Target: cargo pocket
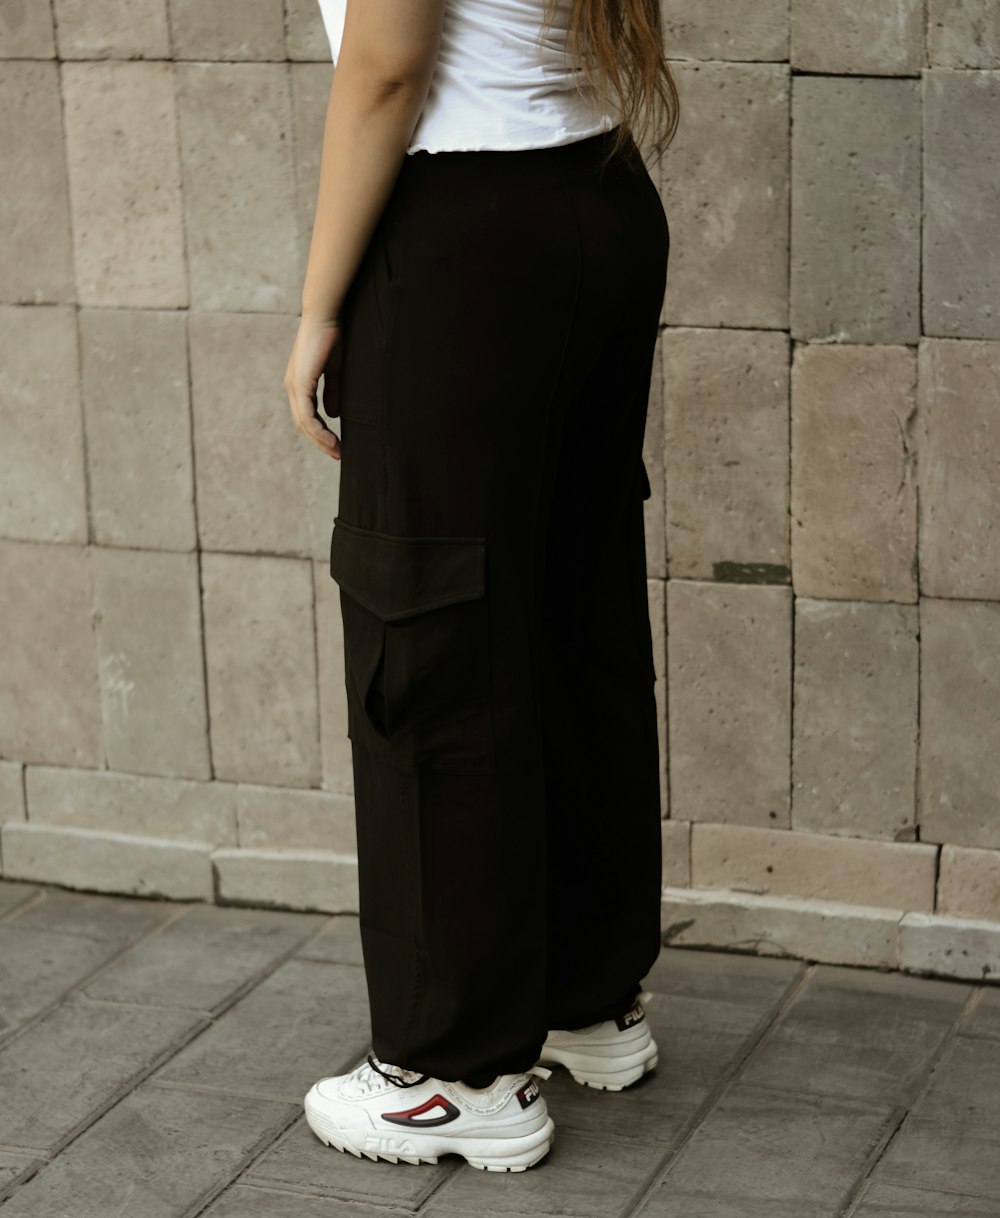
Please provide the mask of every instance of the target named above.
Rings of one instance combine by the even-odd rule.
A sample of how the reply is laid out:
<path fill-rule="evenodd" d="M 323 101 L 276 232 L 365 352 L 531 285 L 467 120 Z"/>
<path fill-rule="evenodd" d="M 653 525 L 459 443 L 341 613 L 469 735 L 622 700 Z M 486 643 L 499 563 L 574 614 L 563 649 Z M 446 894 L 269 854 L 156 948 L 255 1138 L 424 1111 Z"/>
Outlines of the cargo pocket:
<path fill-rule="evenodd" d="M 486 539 L 481 537 L 403 537 L 360 528 L 335 516 L 330 555 L 330 574 L 340 587 L 345 646 L 349 737 L 373 750 L 387 762 L 411 773 L 439 772 L 461 774 L 489 773 L 495 771 L 490 675 L 491 643 L 485 583 Z"/>

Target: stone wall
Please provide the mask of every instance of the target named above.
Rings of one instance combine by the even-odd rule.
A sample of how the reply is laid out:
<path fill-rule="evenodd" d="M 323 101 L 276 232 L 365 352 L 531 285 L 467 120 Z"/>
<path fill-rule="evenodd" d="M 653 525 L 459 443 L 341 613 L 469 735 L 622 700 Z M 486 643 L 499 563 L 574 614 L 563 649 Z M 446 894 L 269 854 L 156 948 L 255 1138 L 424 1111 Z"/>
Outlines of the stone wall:
<path fill-rule="evenodd" d="M 672 231 L 671 261 L 646 443 L 649 592 L 658 654 L 665 854 L 664 925 L 668 940 L 976 976 L 1000 969 L 1000 150 L 1000 10 L 994 1 L 900 0 L 891 5 L 664 0 L 667 42 L 684 107 L 678 136 L 656 170 Z M 93 889 L 340 911 L 357 909 L 352 800 L 338 603 L 327 560 L 339 468 L 294 432 L 281 382 L 293 335 L 315 194 L 325 100 L 333 69 L 315 0 L 261 0 L 230 6 L 171 0 L 5 0 L 0 9 L 1 429 L 0 458 L 0 843 L 3 875 Z"/>

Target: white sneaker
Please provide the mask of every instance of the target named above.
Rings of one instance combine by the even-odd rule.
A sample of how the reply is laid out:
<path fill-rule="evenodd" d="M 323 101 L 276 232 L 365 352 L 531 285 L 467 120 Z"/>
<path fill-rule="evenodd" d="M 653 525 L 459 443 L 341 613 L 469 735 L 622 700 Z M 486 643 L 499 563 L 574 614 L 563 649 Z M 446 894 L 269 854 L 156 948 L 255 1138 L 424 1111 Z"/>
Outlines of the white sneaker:
<path fill-rule="evenodd" d="M 348 1074 L 323 1078 L 314 1084 L 304 1098 L 306 1121 L 322 1142 L 344 1152 L 397 1163 L 437 1163 L 439 1155 L 454 1153 L 463 1156 L 473 1167 L 493 1171 L 522 1171 L 544 1158 L 554 1139 L 554 1127 L 536 1077 L 549 1078 L 551 1071 L 536 1066 L 523 1073 L 501 1075 L 488 1089 L 475 1089 L 461 1082 L 444 1081 L 382 1062 L 371 1055 Z"/>
<path fill-rule="evenodd" d="M 575 1081 L 599 1089 L 618 1091 L 632 1084 L 657 1065 L 658 1050 L 645 1019 L 644 1002 L 649 1003 L 654 995 L 644 990 L 627 1013 L 617 1018 L 597 1023 L 581 1029 L 550 1031 L 536 1064 L 560 1064 L 568 1069 Z"/>

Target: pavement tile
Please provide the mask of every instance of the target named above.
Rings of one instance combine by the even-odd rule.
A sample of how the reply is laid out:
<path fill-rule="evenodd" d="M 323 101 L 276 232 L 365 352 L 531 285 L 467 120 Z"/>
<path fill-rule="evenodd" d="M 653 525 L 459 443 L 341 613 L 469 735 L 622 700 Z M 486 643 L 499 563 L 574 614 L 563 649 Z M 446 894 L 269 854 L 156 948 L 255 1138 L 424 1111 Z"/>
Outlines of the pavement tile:
<path fill-rule="evenodd" d="M 960 1031 L 962 1036 L 1000 1039 L 1000 988 L 994 987 L 984 988 L 972 1012 Z"/>
<path fill-rule="evenodd" d="M 74 1001 L 62 1004 L 0 1049 L 0 1143 L 8 1147 L 54 1152 L 174 1049 L 194 1033 L 203 1021 L 189 1013 L 153 1009 L 141 1010 Z M 55 1218 L 55 1213 L 42 1209 L 35 1213 Z"/>
<path fill-rule="evenodd" d="M 275 1191 L 236 1185 L 229 1189 L 207 1210 L 198 1218 L 405 1218 L 409 1218 L 410 1212 L 339 1201 L 334 1199 L 310 1197 L 299 1193 Z"/>
<path fill-rule="evenodd" d="M 997 1218 L 996 1200 L 888 1184 L 876 1179 L 853 1214 L 853 1218 L 944 1218 L 952 1216 L 963 1218 Z"/>
<path fill-rule="evenodd" d="M 455 1156 L 444 1157 L 438 1165 L 402 1165 L 357 1158 L 325 1146 L 310 1129 L 303 1117 L 245 1171 L 239 1182 L 267 1188 L 300 1190 L 316 1196 L 416 1210 L 461 1164 Z"/>
<path fill-rule="evenodd" d="M 947 1192 L 958 1192 L 978 1197 L 991 1198 L 994 1209 L 991 1218 L 1000 1213 L 1000 1157 L 997 1153 L 997 1134 L 995 1126 L 911 1115 L 906 1120 L 879 1163 L 875 1176 L 876 1181 Z"/>
<path fill-rule="evenodd" d="M 16 1188 L 20 1181 L 37 1170 L 40 1164 L 39 1160 L 26 1156 L 0 1150 L 0 1204 Z"/>
<path fill-rule="evenodd" d="M 832 1095 L 906 1105 L 926 1070 L 927 1062 L 949 1030 L 971 992 L 968 985 L 863 969 L 818 966 L 782 1018 L 742 1071 L 741 1082 L 803 1093 Z"/>
<path fill-rule="evenodd" d="M 26 883 L 18 883 L 0 880 L 0 918 L 4 917 L 19 906 L 29 900 L 40 890 L 38 886 Z"/>
<path fill-rule="evenodd" d="M 230 1092 L 264 1094 L 298 1104 L 315 1079 L 348 1070 L 364 1053 L 371 1038 L 364 973 L 355 967 L 291 959 L 221 1016 L 210 1029 L 181 1051 L 158 1072 L 156 1080 Z"/>
<path fill-rule="evenodd" d="M 936 1065 L 926 1089 L 911 1109 L 914 1115 L 955 1125 L 984 1124 L 1000 1126 L 1000 1043 L 977 1038 L 957 1036 L 949 1045 Z"/>
<path fill-rule="evenodd" d="M 358 918 L 345 915 L 333 916 L 326 927 L 295 954 L 298 958 L 318 960 L 342 964 L 363 965 L 363 959 Z"/>
<path fill-rule="evenodd" d="M 145 1085 L 127 1096 L 6 1203 L 4 1218 L 114 1218 L 174 1218 L 200 1212 L 200 1206 L 292 1117 L 293 1106 L 267 1099 L 194 1093 Z"/>
<path fill-rule="evenodd" d="M 142 899 L 83 893 L 50 888 L 45 890 L 44 899 L 13 914 L 19 929 L 46 930 L 120 945 L 138 939 L 180 912 L 183 906 L 177 901 Z"/>
<path fill-rule="evenodd" d="M 522 1218 L 541 1218 L 548 1215 L 559 1215 L 563 1218 L 616 1218 L 627 1215 L 659 1164 L 663 1151 L 647 1143 L 614 1143 L 558 1129 L 550 1151 L 543 1162 L 523 1173 L 487 1173 L 464 1165 L 438 1191 L 429 1205 L 421 1210 L 421 1218 L 469 1218 L 484 1211 Z"/>
<path fill-rule="evenodd" d="M 299 943 L 323 923 L 323 915 L 300 915 L 266 910 L 197 905 L 159 933 L 130 952 L 82 989 L 86 997 L 129 1003 L 191 1008 L 212 1011 L 268 972 Z"/>
<path fill-rule="evenodd" d="M 896 1112 L 891 1106 L 820 1095 L 803 1095 L 737 1083 L 723 1096 L 678 1155 L 667 1176 L 636 1212 L 644 1218 L 752 1218 L 778 1214 L 781 1218 L 836 1218 L 848 1191 L 877 1145 L 887 1136 Z"/>

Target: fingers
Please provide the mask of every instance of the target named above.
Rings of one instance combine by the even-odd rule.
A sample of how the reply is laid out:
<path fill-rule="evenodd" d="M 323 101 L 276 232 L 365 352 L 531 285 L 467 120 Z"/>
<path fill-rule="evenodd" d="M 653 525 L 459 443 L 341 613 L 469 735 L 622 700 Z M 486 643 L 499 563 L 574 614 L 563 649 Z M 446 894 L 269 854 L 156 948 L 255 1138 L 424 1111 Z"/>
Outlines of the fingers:
<path fill-rule="evenodd" d="M 339 460 L 341 456 L 341 443 L 339 438 L 322 420 L 317 413 L 314 398 L 306 391 L 297 388 L 286 380 L 286 389 L 288 393 L 291 412 L 296 430 L 328 455 Z"/>

